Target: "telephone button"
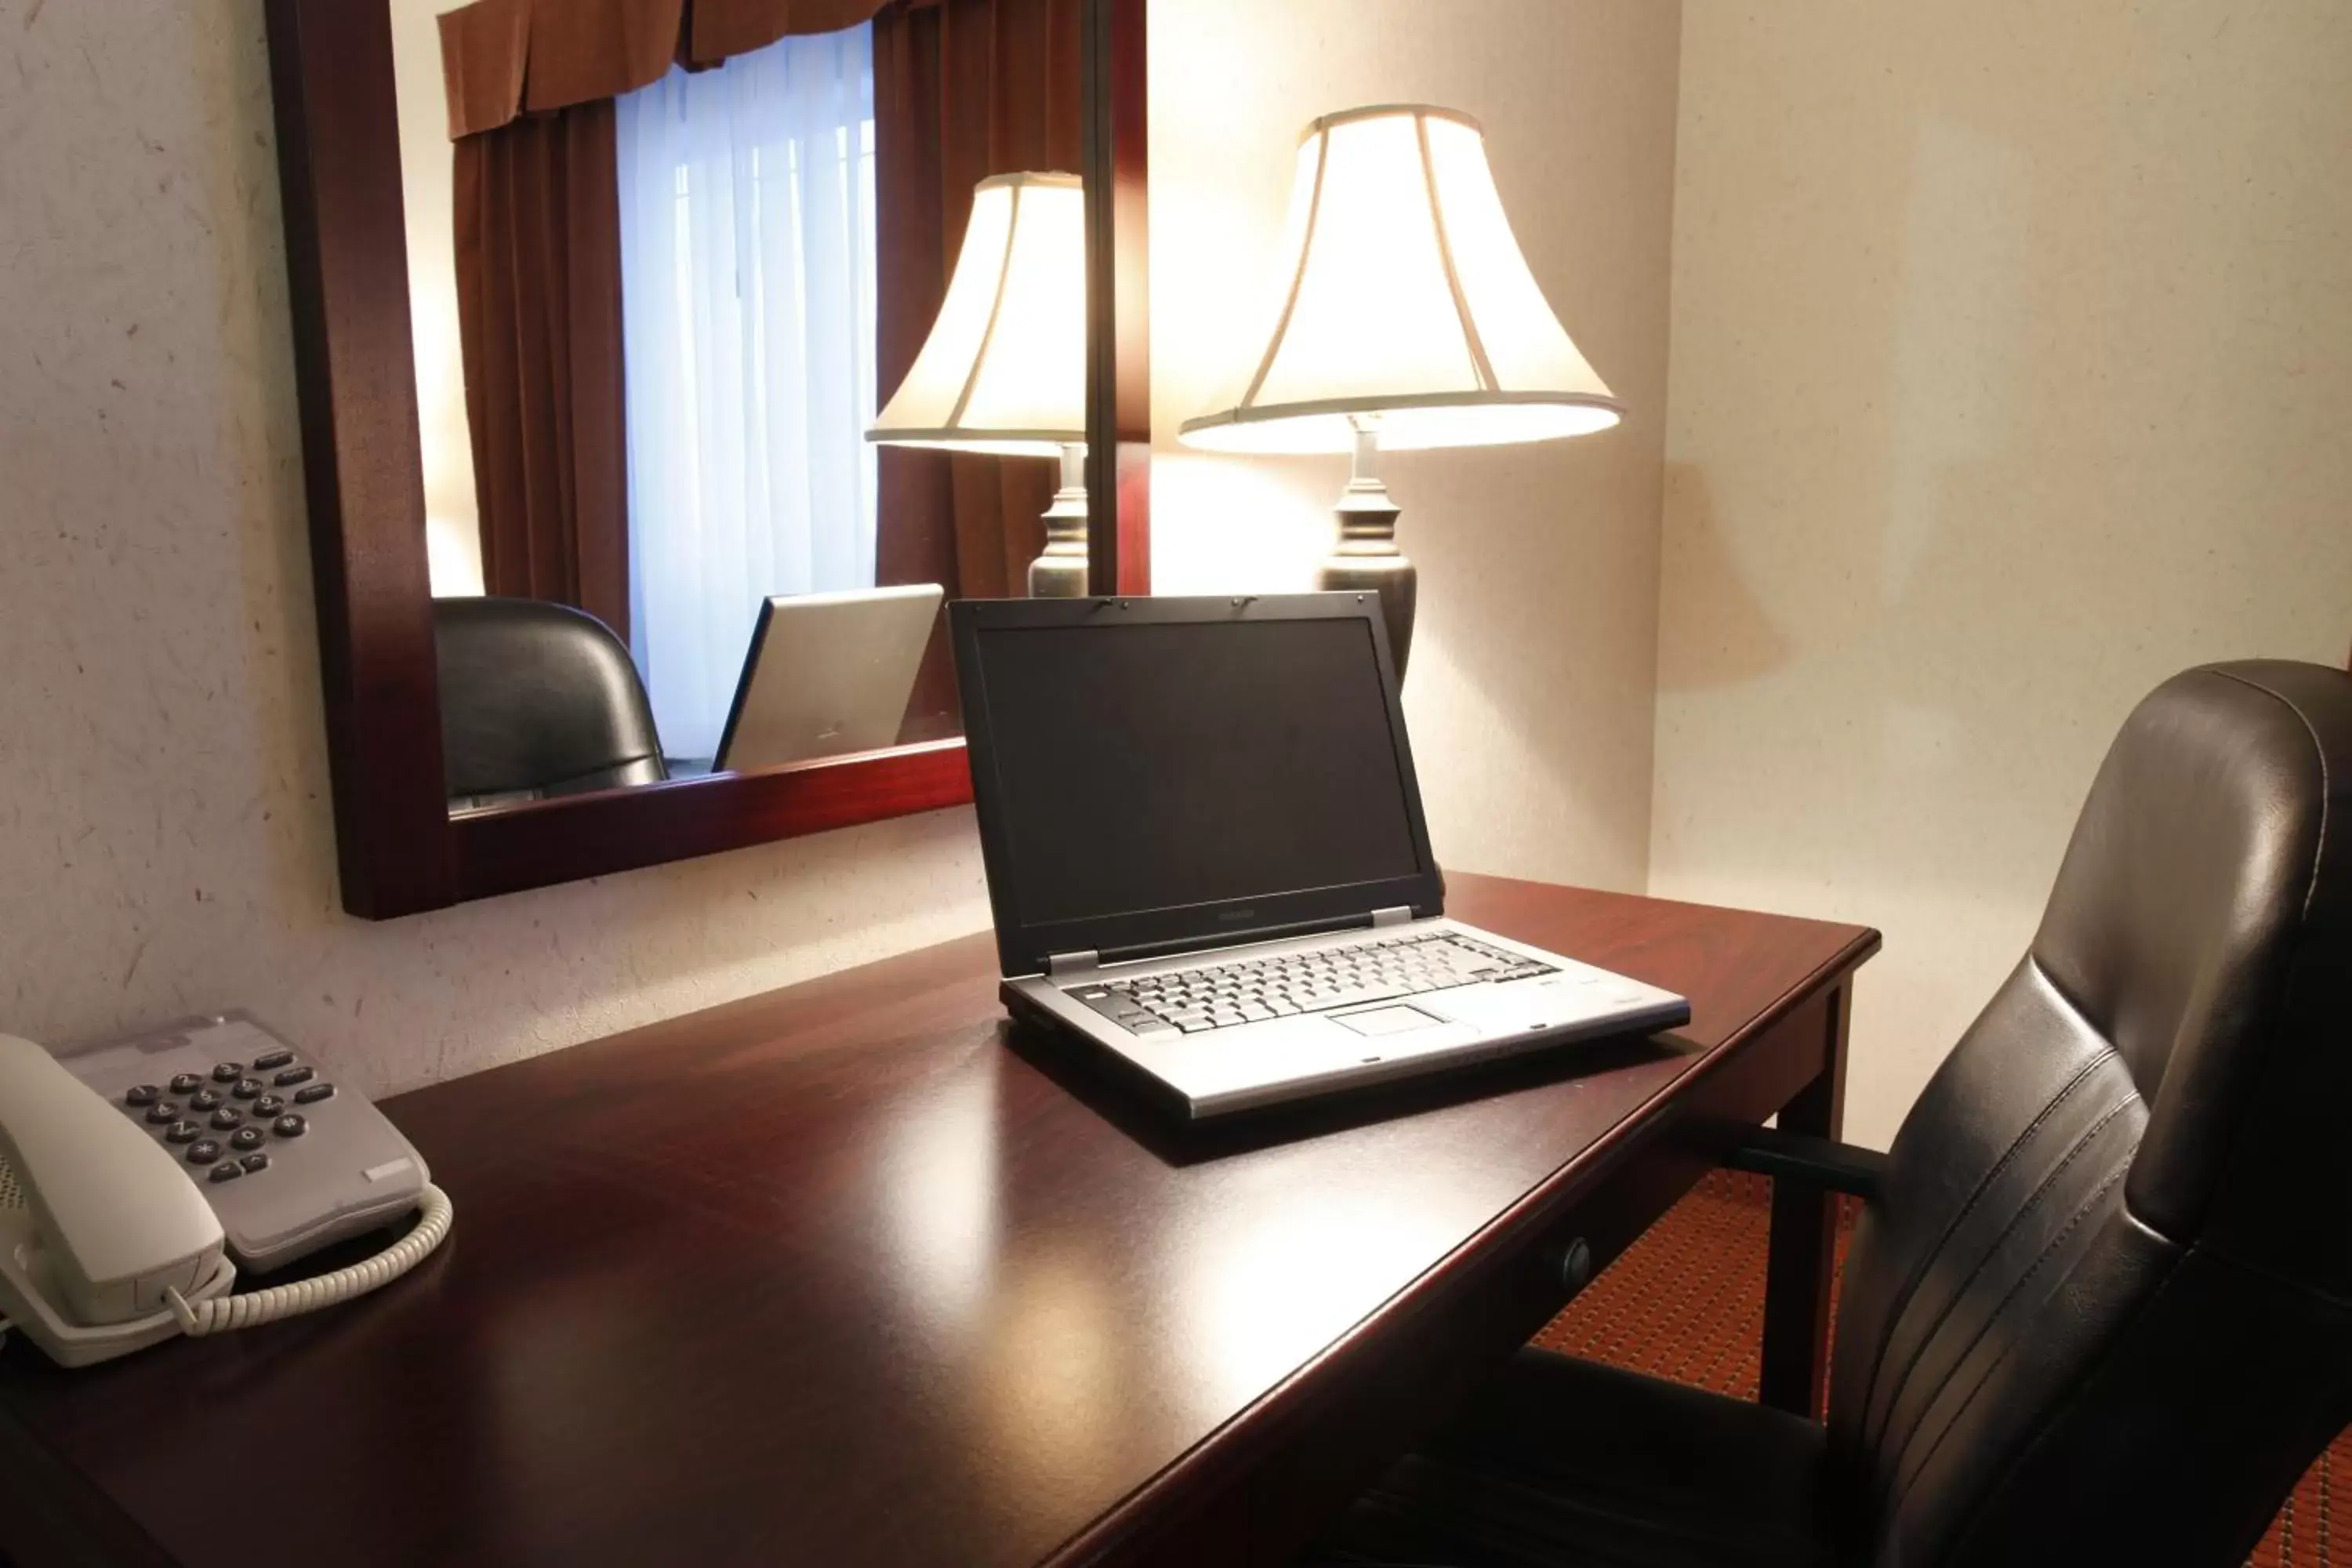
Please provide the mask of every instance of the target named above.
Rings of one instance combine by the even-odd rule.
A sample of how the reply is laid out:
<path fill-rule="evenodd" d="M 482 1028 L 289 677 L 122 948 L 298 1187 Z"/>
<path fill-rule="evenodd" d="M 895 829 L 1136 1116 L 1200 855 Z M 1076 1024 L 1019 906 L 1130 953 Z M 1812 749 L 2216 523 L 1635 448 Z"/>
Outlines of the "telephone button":
<path fill-rule="evenodd" d="M 210 1119 L 210 1127 L 221 1131 L 233 1131 L 242 1126 L 244 1119 L 242 1113 L 235 1108 L 225 1107 L 215 1111 Z"/>
<path fill-rule="evenodd" d="M 170 1088 L 173 1093 L 184 1094 L 190 1093 L 201 1088 L 204 1081 L 200 1075 L 193 1073 L 181 1073 L 170 1079 Z"/>
<path fill-rule="evenodd" d="M 224 1103 L 222 1094 L 209 1089 L 199 1090 L 190 1097 L 190 1106 L 198 1110 L 212 1110 Z"/>
<path fill-rule="evenodd" d="M 308 1066 L 291 1067 L 277 1073 L 273 1080 L 275 1086 L 282 1088 L 307 1082 L 315 1076 L 314 1069 Z"/>
<path fill-rule="evenodd" d="M 148 1108 L 145 1118 L 148 1122 L 160 1125 L 173 1122 L 178 1118 L 179 1109 L 177 1103 L 168 1100 L 160 1100 Z"/>
<path fill-rule="evenodd" d="M 161 1091 L 155 1085 L 140 1085 L 132 1088 L 126 1092 L 124 1099 L 126 1104 L 134 1107 L 146 1107 L 158 1101 Z"/>
<path fill-rule="evenodd" d="M 285 1110 L 286 1101 L 282 1098 L 273 1094 L 264 1094 L 253 1101 L 251 1109 L 255 1115 L 262 1117 L 275 1117 Z"/>
<path fill-rule="evenodd" d="M 293 1098 L 297 1104 L 312 1104 L 333 1097 L 336 1091 L 333 1084 L 321 1082 L 299 1089 Z"/>
<path fill-rule="evenodd" d="M 224 1152 L 220 1143 L 212 1139 L 203 1139 L 189 1144 L 185 1153 L 186 1161 L 195 1164 L 210 1164 L 221 1158 Z"/>
<path fill-rule="evenodd" d="M 234 1132 L 229 1141 L 230 1146 L 236 1151 L 243 1152 L 257 1149 L 265 1141 L 265 1133 L 258 1128 L 249 1126 L 239 1129 Z"/>
<path fill-rule="evenodd" d="M 307 1121 L 302 1116 L 290 1112 L 278 1116 L 272 1123 L 272 1131 L 280 1137 L 289 1139 L 301 1137 L 307 1131 Z"/>
<path fill-rule="evenodd" d="M 246 1173 L 241 1164 L 235 1161 L 226 1161 L 213 1166 L 208 1174 L 208 1180 L 215 1184 L 242 1177 Z"/>
<path fill-rule="evenodd" d="M 293 1053 L 290 1049 L 279 1048 L 266 1052 L 257 1057 L 252 1065 L 255 1070 L 268 1072 L 286 1066 L 293 1060 Z"/>
<path fill-rule="evenodd" d="M 269 1168 L 269 1159 L 266 1153 L 256 1152 L 244 1155 L 237 1163 L 247 1173 L 257 1173 Z"/>
<path fill-rule="evenodd" d="M 190 1142 L 198 1137 L 200 1130 L 194 1122 L 183 1120 L 172 1121 L 163 1131 L 166 1140 L 175 1144 Z"/>
<path fill-rule="evenodd" d="M 250 1100 L 264 1093 L 266 1086 L 259 1079 L 248 1077 L 237 1079 L 229 1091 L 233 1097 L 242 1100 Z"/>
<path fill-rule="evenodd" d="M 229 1083 L 243 1076 L 245 1072 L 244 1064 L 232 1061 L 225 1061 L 215 1065 L 211 1070 L 211 1077 L 215 1082 Z"/>

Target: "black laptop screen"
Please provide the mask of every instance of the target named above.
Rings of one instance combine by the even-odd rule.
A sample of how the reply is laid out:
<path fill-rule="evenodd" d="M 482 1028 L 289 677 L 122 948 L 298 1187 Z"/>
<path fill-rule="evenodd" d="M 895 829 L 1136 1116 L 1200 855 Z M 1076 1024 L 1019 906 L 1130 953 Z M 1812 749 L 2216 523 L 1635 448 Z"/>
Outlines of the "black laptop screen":
<path fill-rule="evenodd" d="M 978 633 L 1014 911 L 1026 927 L 1412 878 L 1421 868 L 1396 743 L 1368 619 L 1340 618 L 983 627 Z M 1219 907 L 1208 918 L 1245 927 L 1256 910 Z"/>

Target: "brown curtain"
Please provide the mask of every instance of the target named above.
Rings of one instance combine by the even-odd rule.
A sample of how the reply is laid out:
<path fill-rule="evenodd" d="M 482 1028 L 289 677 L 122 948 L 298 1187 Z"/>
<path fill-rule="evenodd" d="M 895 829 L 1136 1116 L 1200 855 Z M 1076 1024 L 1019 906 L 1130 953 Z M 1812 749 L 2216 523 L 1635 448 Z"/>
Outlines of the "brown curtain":
<path fill-rule="evenodd" d="M 494 131 L 462 138 L 455 147 L 456 244 L 461 345 L 475 471 L 485 590 L 490 594 L 560 601 L 596 615 L 625 640 L 629 634 L 625 428 L 614 108 L 607 98 L 514 121 Z"/>
<path fill-rule="evenodd" d="M 1077 171 L 1080 158 L 1079 0 L 899 0 L 875 16 L 874 49 L 877 233 L 877 379 L 885 399 L 912 365 L 941 303 L 969 216 L 974 184 L 990 174 L 1027 171 Z M 1043 546 L 1042 514 L 1059 482 L 1054 459 L 992 457 L 885 447 L 878 456 L 877 581 L 882 584 L 940 582 L 952 596 L 1003 597 L 1025 594 L 1027 566 Z M 944 637 L 935 637 L 919 680 L 907 740 L 957 728 L 952 669 Z"/>
<path fill-rule="evenodd" d="M 487 592 L 571 603 L 629 636 L 625 405 L 614 97 L 658 80 L 675 60 L 698 68 L 792 35 L 829 31 L 866 21 L 878 0 L 480 0 L 440 17 L 446 96 L 454 150 L 456 250 L 461 340 Z"/>

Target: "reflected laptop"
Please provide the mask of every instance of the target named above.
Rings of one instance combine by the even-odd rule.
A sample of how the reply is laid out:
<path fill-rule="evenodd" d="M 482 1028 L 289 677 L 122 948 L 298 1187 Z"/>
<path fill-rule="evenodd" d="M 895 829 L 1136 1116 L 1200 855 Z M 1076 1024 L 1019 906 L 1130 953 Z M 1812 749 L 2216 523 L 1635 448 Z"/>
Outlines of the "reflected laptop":
<path fill-rule="evenodd" d="M 949 608 L 1007 1009 L 1111 1051 L 1196 1119 L 1601 1035 L 1677 1026 L 1690 1016 L 1684 997 L 1446 918 L 1376 596 L 1355 595 L 955 602 Z"/>
<path fill-rule="evenodd" d="M 740 771 L 886 747 L 895 744 L 943 594 L 936 584 L 770 597 L 763 602 L 717 753 L 714 769 Z"/>

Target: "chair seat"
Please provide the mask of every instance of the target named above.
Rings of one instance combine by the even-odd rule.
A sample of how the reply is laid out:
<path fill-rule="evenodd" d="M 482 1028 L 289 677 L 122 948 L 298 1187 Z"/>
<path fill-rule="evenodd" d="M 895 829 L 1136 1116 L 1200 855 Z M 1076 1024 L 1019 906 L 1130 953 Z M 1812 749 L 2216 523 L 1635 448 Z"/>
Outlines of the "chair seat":
<path fill-rule="evenodd" d="M 1783 1412 L 1549 1352 L 1528 1349 L 1442 1435 L 1398 1465 L 1353 1503 L 1309 1558 L 1324 1564 L 1445 1564 L 1459 1568 L 1814 1568 L 1832 1562 L 1824 1497 L 1824 1428 Z"/>

